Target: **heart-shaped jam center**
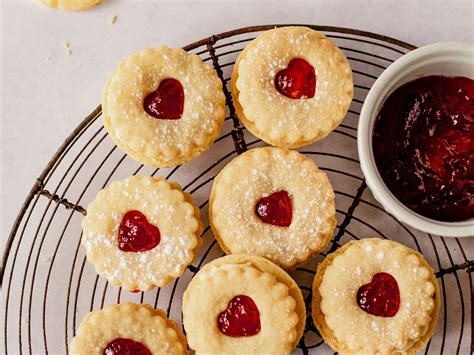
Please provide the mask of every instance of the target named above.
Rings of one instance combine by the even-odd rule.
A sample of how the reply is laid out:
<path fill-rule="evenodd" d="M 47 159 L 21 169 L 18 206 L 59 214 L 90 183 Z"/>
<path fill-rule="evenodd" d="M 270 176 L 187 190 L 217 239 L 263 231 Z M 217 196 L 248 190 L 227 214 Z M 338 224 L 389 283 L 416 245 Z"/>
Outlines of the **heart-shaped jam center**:
<path fill-rule="evenodd" d="M 143 106 L 145 111 L 152 116 L 159 119 L 168 119 L 173 120 L 180 119 L 182 115 L 184 106 L 184 91 L 180 82 L 175 79 L 169 78 L 161 81 L 157 89 L 148 95 L 144 100 Z"/>
<path fill-rule="evenodd" d="M 146 346 L 139 342 L 130 339 L 124 338 L 116 338 L 108 344 L 104 350 L 103 355 L 150 355 L 152 354 Z"/>
<path fill-rule="evenodd" d="M 150 250 L 157 246 L 160 242 L 160 232 L 158 228 L 150 223 L 148 221 L 144 214 L 135 210 L 126 212 L 123 217 L 119 227 L 119 234 L 118 238 L 120 250 L 126 252 L 141 252 Z"/>
<path fill-rule="evenodd" d="M 275 77 L 274 84 L 279 93 L 289 98 L 295 99 L 308 98 L 313 98 L 315 94 L 316 84 L 316 75 L 313 66 L 303 59 L 299 58 L 294 58 L 289 62 L 288 67 L 278 72 Z"/>
<path fill-rule="evenodd" d="M 291 199 L 287 192 L 283 190 L 281 191 L 275 192 L 268 196 L 262 198 L 257 202 L 256 206 L 255 211 L 258 217 L 265 223 L 271 224 L 276 226 L 280 226 L 287 227 L 291 224 L 292 218 L 292 212 Z"/>
<path fill-rule="evenodd" d="M 258 334 L 261 328 L 259 311 L 254 301 L 250 297 L 243 295 L 239 295 L 232 298 L 229 303 L 226 310 L 218 314 L 217 322 L 220 332 L 228 336 L 234 337 L 251 336 Z"/>
<path fill-rule="evenodd" d="M 373 278 L 371 282 L 359 288 L 357 295 L 357 301 L 360 308 L 371 315 L 382 317 L 391 317 L 395 316 L 399 308 L 400 302 L 400 294 L 397 281 L 394 277 L 386 273 L 377 273 Z"/>

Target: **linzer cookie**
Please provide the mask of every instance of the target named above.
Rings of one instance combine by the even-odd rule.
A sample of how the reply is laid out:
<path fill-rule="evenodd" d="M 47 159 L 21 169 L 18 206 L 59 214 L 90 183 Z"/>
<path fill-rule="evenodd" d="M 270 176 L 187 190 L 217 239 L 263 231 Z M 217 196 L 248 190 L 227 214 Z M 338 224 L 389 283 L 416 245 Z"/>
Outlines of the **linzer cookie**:
<path fill-rule="evenodd" d="M 383 354 L 416 353 L 425 347 L 435 330 L 439 312 L 441 294 L 433 271 L 422 255 L 396 242 L 374 238 L 350 242 L 328 256 L 318 266 L 313 286 L 313 297 L 312 314 L 314 323 L 325 341 L 337 352 L 343 354 Z"/>
<path fill-rule="evenodd" d="M 95 6 L 102 3 L 104 0 L 38 0 L 43 4 L 47 6 L 52 8 L 65 10 L 74 11 L 85 10 Z"/>
<path fill-rule="evenodd" d="M 183 295 L 183 321 L 191 348 L 198 354 L 289 354 L 296 346 L 304 331 L 306 314 L 304 300 L 300 290 L 294 280 L 283 270 L 264 258 L 247 255 L 230 255 L 211 262 L 196 274 Z"/>
<path fill-rule="evenodd" d="M 137 290 L 146 291 L 158 286 L 164 286 L 174 278 L 179 277 L 193 260 L 195 251 L 200 244 L 200 236 L 203 228 L 200 219 L 200 210 L 194 205 L 191 195 L 182 191 L 178 184 L 168 182 L 162 177 L 154 178 L 145 176 L 141 177 L 134 176 L 121 181 L 116 181 L 100 192 L 87 209 L 87 215 L 82 222 L 83 234 L 81 241 L 86 250 L 87 260 L 94 264 L 98 274 L 106 278 L 109 282 L 126 290 Z"/>
<path fill-rule="evenodd" d="M 224 119 L 225 101 L 221 81 L 211 66 L 202 62 L 200 58 L 181 49 L 172 49 L 162 46 L 156 48 L 145 49 L 123 60 L 111 74 L 104 89 L 102 100 L 102 106 L 104 125 L 117 146 L 140 163 L 156 167 L 166 167 L 175 166 L 190 161 L 208 149 L 219 135 Z"/>
<path fill-rule="evenodd" d="M 294 148 L 309 144 L 323 138 L 339 125 L 346 114 L 352 100 L 353 92 L 352 71 L 344 54 L 332 41 L 321 33 L 305 27 L 283 27 L 264 32 L 251 42 L 239 56 L 233 69 L 231 87 L 237 114 L 247 129 L 256 136 L 268 143 L 279 147 Z"/>
<path fill-rule="evenodd" d="M 210 221 L 213 232 L 220 246 L 226 253 L 239 254 L 246 253 L 262 256 L 287 269 L 303 264 L 308 258 L 324 249 L 333 234 L 336 223 L 335 212 L 334 191 L 325 173 L 319 170 L 314 162 L 299 152 L 280 148 L 265 147 L 251 150 L 235 158 L 218 174 L 214 180 L 210 198 Z"/>
<path fill-rule="evenodd" d="M 101 310 L 88 313 L 80 325 L 75 336 L 72 340 L 69 349 L 71 354 L 98 354 L 113 355 L 124 354 L 147 355 L 157 354 L 170 355 L 181 355 L 188 354 L 186 338 L 179 330 L 177 324 L 167 318 L 165 312 L 144 304 L 125 303 L 109 305 Z"/>

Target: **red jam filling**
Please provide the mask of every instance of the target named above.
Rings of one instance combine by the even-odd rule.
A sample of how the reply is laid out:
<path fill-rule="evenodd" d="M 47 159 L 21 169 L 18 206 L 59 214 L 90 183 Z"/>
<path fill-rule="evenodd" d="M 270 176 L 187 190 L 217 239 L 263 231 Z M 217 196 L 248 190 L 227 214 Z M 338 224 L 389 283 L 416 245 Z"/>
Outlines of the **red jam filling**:
<path fill-rule="evenodd" d="M 462 77 L 426 76 L 402 85 L 387 98 L 378 115 L 373 132 L 373 148 L 376 164 L 383 181 L 396 198 L 409 208 L 418 213 L 429 218 L 441 221 L 463 221 L 474 217 L 474 80 Z"/>
<path fill-rule="evenodd" d="M 119 233 L 118 238 L 120 250 L 126 252 L 141 252 L 150 250 L 157 246 L 160 242 L 160 232 L 157 227 L 149 223 L 144 214 L 135 210 L 126 212 L 123 217 L 119 227 Z"/>
<path fill-rule="evenodd" d="M 289 62 L 288 67 L 278 72 L 275 77 L 274 82 L 275 87 L 279 93 L 289 98 L 295 99 L 308 98 L 313 98 L 315 94 L 316 84 L 316 75 L 313 66 L 303 59 L 299 58 L 294 58 Z"/>
<path fill-rule="evenodd" d="M 124 338 L 117 338 L 109 343 L 105 349 L 102 355 L 150 355 L 152 354 L 146 346 L 139 342 L 130 339 Z"/>
<path fill-rule="evenodd" d="M 161 81 L 157 89 L 148 95 L 144 100 L 143 107 L 146 112 L 153 117 L 160 119 L 168 119 L 173 120 L 180 119 L 182 115 L 184 107 L 184 91 L 180 82 L 175 79 L 169 78 Z"/>
<path fill-rule="evenodd" d="M 399 308 L 400 302 L 400 294 L 397 282 L 394 277 L 386 273 L 377 273 L 369 284 L 364 285 L 360 287 L 357 293 L 357 302 L 360 308 L 371 315 L 382 317 L 391 317 L 395 316 Z"/>
<path fill-rule="evenodd" d="M 287 192 L 283 190 L 273 193 L 266 197 L 262 198 L 258 201 L 256 205 L 255 212 L 260 219 L 265 223 L 271 224 L 276 226 L 280 226 L 287 227 L 291 224 L 292 218 L 292 210 L 291 199 Z"/>
<path fill-rule="evenodd" d="M 220 313 L 217 318 L 218 329 L 225 335 L 232 337 L 252 336 L 258 334 L 261 328 L 259 311 L 254 301 L 250 297 L 243 295 L 239 295 L 232 298 L 228 304 L 227 309 Z"/>

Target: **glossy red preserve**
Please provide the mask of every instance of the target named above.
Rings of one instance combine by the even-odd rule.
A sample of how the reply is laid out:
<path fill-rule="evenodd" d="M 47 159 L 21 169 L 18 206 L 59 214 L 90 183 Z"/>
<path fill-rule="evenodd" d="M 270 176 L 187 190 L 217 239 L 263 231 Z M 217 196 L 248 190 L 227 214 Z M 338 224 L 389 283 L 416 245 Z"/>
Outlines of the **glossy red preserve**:
<path fill-rule="evenodd" d="M 250 297 L 243 295 L 239 295 L 232 298 L 228 304 L 227 309 L 220 313 L 217 318 L 217 326 L 221 333 L 231 337 L 235 337 L 252 336 L 258 334 L 261 328 L 259 311 L 254 301 Z"/>
<path fill-rule="evenodd" d="M 314 98 L 316 86 L 316 78 L 315 71 L 312 65 L 302 58 L 294 58 L 289 62 L 288 67 L 278 72 L 275 77 L 274 82 L 275 87 L 279 93 L 289 98 L 295 99 L 308 98 Z"/>
<path fill-rule="evenodd" d="M 400 303 L 400 294 L 397 281 L 394 277 L 387 273 L 376 273 L 371 282 L 359 288 L 357 295 L 357 302 L 360 308 L 366 312 L 375 316 L 386 317 L 394 317 L 398 311 Z"/>
<path fill-rule="evenodd" d="M 127 212 L 123 217 L 119 227 L 119 233 L 118 238 L 120 250 L 126 252 L 141 252 L 150 250 L 157 246 L 160 242 L 160 232 L 158 228 L 150 223 L 148 221 L 145 215 L 139 211 L 133 210 Z"/>
<path fill-rule="evenodd" d="M 266 197 L 262 198 L 256 203 L 255 212 L 260 219 L 265 223 L 271 224 L 276 226 L 280 226 L 287 227 L 291 224 L 292 218 L 292 210 L 291 199 L 287 192 L 283 190 L 281 191 L 275 192 L 270 195 Z"/>
<path fill-rule="evenodd" d="M 146 346 L 139 342 L 130 339 L 124 338 L 117 338 L 109 343 L 102 354 L 107 355 L 150 355 L 152 354 Z"/>
<path fill-rule="evenodd" d="M 463 77 L 426 76 L 403 85 L 390 94 L 382 106 L 375 123 L 373 135 L 373 150 L 376 164 L 383 181 L 396 198 L 409 208 L 418 213 L 429 218 L 441 221 L 463 221 L 474 217 L 474 80 Z"/>
<path fill-rule="evenodd" d="M 173 120 L 180 119 L 182 115 L 184 107 L 184 91 L 180 82 L 175 79 L 169 78 L 161 81 L 157 89 L 148 95 L 144 100 L 143 107 L 146 112 L 153 117 L 160 119 L 166 119 Z"/>

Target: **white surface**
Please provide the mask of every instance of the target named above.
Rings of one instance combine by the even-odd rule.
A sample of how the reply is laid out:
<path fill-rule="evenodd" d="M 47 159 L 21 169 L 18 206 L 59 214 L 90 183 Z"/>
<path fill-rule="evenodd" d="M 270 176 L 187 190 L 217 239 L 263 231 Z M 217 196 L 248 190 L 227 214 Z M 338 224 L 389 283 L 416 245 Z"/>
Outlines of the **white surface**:
<path fill-rule="evenodd" d="M 37 4 L 32 0 L 0 0 L 1 22 L 1 92 L 1 166 L 1 187 L 0 206 L 2 245 L 5 240 L 19 209 L 36 178 L 67 135 L 99 104 L 103 83 L 109 73 L 121 58 L 135 51 L 161 43 L 171 46 L 181 46 L 212 34 L 244 26 L 275 23 L 303 23 L 349 27 L 375 32 L 397 38 L 416 45 L 452 40 L 473 42 L 473 1 L 426 1 L 404 0 L 341 1 L 337 0 L 297 2 L 290 1 L 280 2 L 261 1 L 243 2 L 216 1 L 212 2 L 182 1 L 108 0 L 105 4 L 90 11 L 73 13 L 52 10 Z M 73 55 L 68 56 L 63 46 L 68 41 Z M 117 23 L 109 25 L 108 17 L 118 15 Z"/>
<path fill-rule="evenodd" d="M 372 148 L 372 134 L 375 120 L 382 104 L 387 96 L 398 87 L 423 75 L 437 75 L 474 77 L 474 46 L 459 42 L 441 42 L 424 46 L 413 51 L 400 58 L 382 73 L 373 85 L 365 100 L 359 117 L 357 142 L 360 164 L 368 185 L 377 201 L 389 212 L 399 220 L 419 230 L 436 235 L 455 237 L 471 237 L 474 233 L 474 220 L 459 222 L 442 222 L 427 218 L 416 213 L 405 206 L 394 196 L 386 186 L 377 170 Z"/>
<path fill-rule="evenodd" d="M 60 13 L 26 1 L 2 2 L 2 107 L 3 113 L 2 146 L 5 177 L 2 182 L 2 232 L 8 230 L 27 192 L 61 142 L 99 102 L 104 80 L 120 58 L 143 47 L 161 43 L 180 46 L 211 34 L 256 23 L 291 22 L 337 25 L 364 29 L 389 35 L 419 45 L 434 41 L 454 39 L 472 41 L 471 9 L 469 4 L 432 5 L 428 2 L 408 6 L 400 1 L 375 5 L 365 2 L 297 4 L 291 12 L 288 5 L 236 5 L 209 3 L 192 5 L 150 2 L 109 0 L 107 5 L 86 13 Z M 170 318 L 181 321 L 181 296 L 193 272 L 187 271 L 175 284 L 143 294 L 122 292 L 96 276 L 93 265 L 85 261 L 84 249 L 79 243 L 81 215 L 62 208 L 50 208 L 44 222 L 40 213 L 33 213 L 20 243 L 14 268 L 8 268 L 3 294 L 8 307 L 6 332 L 9 353 L 23 353 L 45 354 L 47 344 L 50 354 L 64 354 L 75 329 L 90 308 L 98 309 L 103 304 L 127 301 L 157 303 L 158 308 L 170 310 Z M 396 223 L 376 206 L 365 203 L 359 205 L 341 240 L 342 245 L 354 237 L 372 235 L 374 231 L 422 252 L 437 271 L 472 258 L 473 252 L 467 240 L 429 238 Z M 442 320 L 431 342 L 431 351 L 436 354 L 443 345 L 448 353 L 461 344 L 461 353 L 468 353 L 471 308 L 468 273 L 458 272 L 457 276 L 447 275 L 443 280 L 443 296 L 447 300 L 441 314 Z M 356 141 L 350 135 L 333 134 L 311 147 L 318 164 L 349 174 L 327 173 L 337 193 L 338 219 L 341 223 L 360 184 L 359 164 L 347 159 L 334 159 L 329 153 L 352 159 L 357 157 Z M 104 157 L 112 151 L 113 144 L 107 137 L 88 160 L 80 158 L 71 172 L 84 163 L 76 179 L 68 178 L 67 198 L 86 206 L 107 180 L 114 164 L 121 161 L 122 153 L 115 150 L 104 168 L 95 170 Z M 229 157 L 199 177 L 215 158 L 235 149 L 228 137 L 214 145 L 211 151 L 177 170 L 172 180 L 188 186 L 199 206 L 208 200 L 211 185 L 208 181 L 229 161 Z M 198 260 L 209 261 L 223 253 L 208 231 L 199 250 Z M 384 48 L 337 38 L 338 44 L 369 51 L 384 56 Z M 125 178 L 140 165 L 126 158 L 110 178 Z M 308 291 L 312 281 L 312 274 L 296 270 L 291 276 Z M 354 68 L 379 76 L 382 70 L 377 66 L 365 64 L 356 60 L 350 61 Z M 68 154 L 50 183 L 55 184 L 74 160 L 75 154 Z M 98 119 L 73 148 L 77 152 L 102 124 Z M 358 85 L 372 86 L 372 77 L 355 75 Z M 350 113 L 344 123 L 355 128 L 358 115 Z M 62 41 L 69 41 L 73 54 L 68 58 Z M 48 200 L 39 199 L 36 209 L 46 209 Z M 319 257 L 304 266 L 309 270 L 315 270 Z M 362 101 L 367 91 L 356 88 L 356 97 Z M 108 16 L 119 15 L 117 23 L 111 27 Z M 374 203 L 367 188 L 361 198 Z M 331 353 L 326 345 L 317 349 L 317 353 Z M 308 345 L 318 339 L 315 333 L 310 333 Z M 139 173 L 150 174 L 154 169 L 144 167 Z M 203 222 L 208 223 L 207 209 L 203 207 Z M 353 101 L 354 112 L 360 110 L 360 102 Z M 225 134 L 232 128 L 228 120 L 224 126 Z M 170 171 L 162 168 L 159 175 L 167 175 Z M 398 53 L 391 52 L 389 58 L 397 59 Z M 231 73 L 229 66 L 224 68 L 226 77 Z M 236 52 L 225 60 L 235 60 Z M 100 134 L 91 144 L 101 141 Z M 252 138 L 245 132 L 247 143 Z M 0 330 L 0 345 L 4 334 Z"/>

